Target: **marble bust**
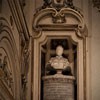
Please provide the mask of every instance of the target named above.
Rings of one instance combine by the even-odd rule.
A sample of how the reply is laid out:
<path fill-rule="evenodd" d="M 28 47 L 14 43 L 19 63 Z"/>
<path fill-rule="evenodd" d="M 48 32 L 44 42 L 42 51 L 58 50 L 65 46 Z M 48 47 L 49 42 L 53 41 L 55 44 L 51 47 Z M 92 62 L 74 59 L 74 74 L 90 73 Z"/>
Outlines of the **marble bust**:
<path fill-rule="evenodd" d="M 52 57 L 47 64 L 46 69 L 48 71 L 53 71 L 58 74 L 60 74 L 64 72 L 65 73 L 69 70 L 71 73 L 71 68 L 69 67 L 70 63 L 69 63 L 68 59 L 64 58 L 62 55 L 64 50 L 62 46 L 60 44 L 58 47 L 57 45 L 56 52 L 56 57 Z"/>

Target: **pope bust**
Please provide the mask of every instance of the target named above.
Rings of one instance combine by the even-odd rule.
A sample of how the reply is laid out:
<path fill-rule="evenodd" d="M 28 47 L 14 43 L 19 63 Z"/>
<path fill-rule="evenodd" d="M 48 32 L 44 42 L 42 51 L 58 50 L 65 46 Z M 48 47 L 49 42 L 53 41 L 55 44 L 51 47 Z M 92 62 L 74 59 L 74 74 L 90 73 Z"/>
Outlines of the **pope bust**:
<path fill-rule="evenodd" d="M 71 69 L 69 65 L 71 64 L 69 63 L 68 59 L 67 59 L 62 56 L 64 50 L 62 46 L 60 44 L 58 47 L 57 45 L 56 52 L 56 57 L 52 57 L 49 61 L 46 66 L 46 71 L 48 75 L 48 73 L 51 74 L 58 74 L 71 75 Z"/>

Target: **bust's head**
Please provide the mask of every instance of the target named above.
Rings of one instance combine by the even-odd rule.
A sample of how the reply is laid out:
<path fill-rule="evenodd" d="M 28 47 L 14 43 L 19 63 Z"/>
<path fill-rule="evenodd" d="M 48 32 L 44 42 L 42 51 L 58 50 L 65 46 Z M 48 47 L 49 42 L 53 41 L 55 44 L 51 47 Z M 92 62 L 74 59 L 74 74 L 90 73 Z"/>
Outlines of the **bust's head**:
<path fill-rule="evenodd" d="M 58 56 L 62 56 L 63 52 L 63 48 L 60 44 L 59 47 L 58 45 L 56 49 L 56 53 Z"/>

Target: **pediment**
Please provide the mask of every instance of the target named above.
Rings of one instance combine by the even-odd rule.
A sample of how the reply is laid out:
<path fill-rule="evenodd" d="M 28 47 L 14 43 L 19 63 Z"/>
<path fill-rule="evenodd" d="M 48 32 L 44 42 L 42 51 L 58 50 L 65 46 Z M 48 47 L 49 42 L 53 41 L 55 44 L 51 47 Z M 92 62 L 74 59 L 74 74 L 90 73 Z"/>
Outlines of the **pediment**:
<path fill-rule="evenodd" d="M 34 15 L 33 24 L 33 28 L 34 30 L 38 30 L 45 29 L 46 26 L 50 26 L 50 28 L 53 26 L 64 27 L 62 26 L 70 27 L 68 26 L 73 26 L 73 25 L 78 27 L 79 28 L 84 29 L 85 24 L 84 23 L 84 18 L 82 13 L 72 5 L 69 5 L 66 3 L 62 1 L 66 1 L 64 0 L 60 0 L 63 2 L 59 3 L 59 5 L 57 2 L 53 2 L 57 0 L 52 0 L 50 1 L 54 1 L 50 3 L 52 4 L 49 4 L 44 7 L 44 6 L 39 9 L 38 10 Z"/>

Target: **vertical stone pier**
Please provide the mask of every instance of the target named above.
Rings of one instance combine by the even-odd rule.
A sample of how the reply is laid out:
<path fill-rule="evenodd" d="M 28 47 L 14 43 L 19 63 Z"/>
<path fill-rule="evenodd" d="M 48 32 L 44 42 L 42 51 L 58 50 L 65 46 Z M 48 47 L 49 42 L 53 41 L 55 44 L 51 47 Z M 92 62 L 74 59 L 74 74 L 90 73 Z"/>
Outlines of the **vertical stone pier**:
<path fill-rule="evenodd" d="M 60 74 L 55 74 L 57 75 L 53 75 L 45 76 L 43 78 L 44 84 L 43 93 L 44 91 L 43 95 L 44 93 L 43 97 L 43 100 L 74 100 L 74 80 L 75 80 L 74 76 L 68 76 Z"/>

